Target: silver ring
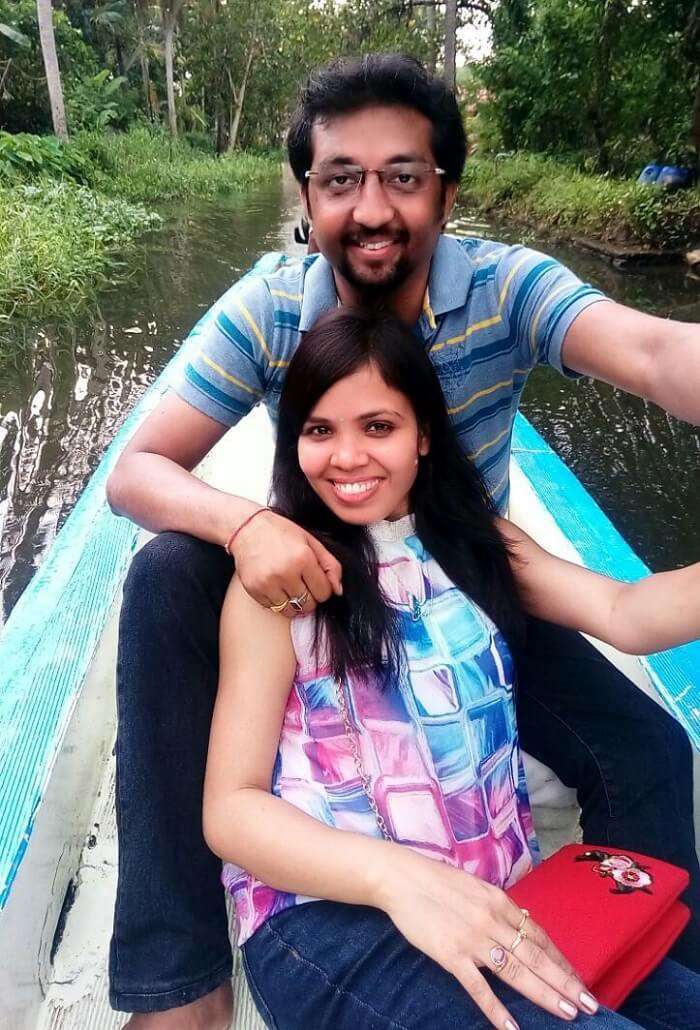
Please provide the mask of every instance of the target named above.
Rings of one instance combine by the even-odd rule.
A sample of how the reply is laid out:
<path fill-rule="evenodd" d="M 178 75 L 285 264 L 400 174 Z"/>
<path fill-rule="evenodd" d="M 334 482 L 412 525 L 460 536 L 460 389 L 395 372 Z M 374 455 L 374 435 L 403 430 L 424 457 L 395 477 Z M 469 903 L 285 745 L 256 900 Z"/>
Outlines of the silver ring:
<path fill-rule="evenodd" d="M 288 603 L 291 608 L 297 613 L 302 613 L 304 605 L 308 599 L 309 595 L 309 591 L 307 589 L 302 595 L 295 597 L 289 598 Z"/>
<path fill-rule="evenodd" d="M 501 945 L 497 945 L 492 947 L 489 952 L 491 960 L 496 971 L 502 970 L 506 964 L 507 960 L 506 950 Z"/>

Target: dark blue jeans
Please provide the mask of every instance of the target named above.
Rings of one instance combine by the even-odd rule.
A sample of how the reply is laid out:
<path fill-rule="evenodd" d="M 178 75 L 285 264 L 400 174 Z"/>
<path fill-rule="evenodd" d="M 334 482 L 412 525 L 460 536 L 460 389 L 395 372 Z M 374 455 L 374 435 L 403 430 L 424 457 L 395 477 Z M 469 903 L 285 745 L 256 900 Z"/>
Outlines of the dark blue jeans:
<path fill-rule="evenodd" d="M 266 1025 L 274 1030 L 490 1030 L 491 1026 L 456 978 L 405 940 L 385 914 L 375 909 L 329 902 L 311 902 L 283 912 L 265 923 L 243 947 L 245 971 L 254 1000 Z M 700 1030 L 700 975 L 668 959 L 631 995 L 618 1014 L 602 1008 L 595 1016 L 579 1015 L 574 1024 L 583 1030 L 628 1030 L 634 1026 L 657 1030 Z M 487 972 L 485 978 L 523 1030 L 560 1030 L 567 1023 L 549 1014 Z"/>
<path fill-rule="evenodd" d="M 118 663 L 117 812 L 119 836 L 119 878 L 110 961 L 111 1004 L 121 1011 L 158 1011 L 182 1005 L 208 993 L 230 976 L 232 965 L 218 859 L 206 848 L 201 831 L 202 788 L 218 670 L 218 622 L 233 565 L 223 549 L 181 534 L 165 533 L 152 540 L 135 558 L 125 585 Z M 695 916 L 674 957 L 700 969 L 700 875 L 694 848 L 690 746 L 680 726 L 609 665 L 578 635 L 533 621 L 520 671 L 518 714 L 522 746 L 552 767 L 565 782 L 578 788 L 584 840 L 598 844 L 610 843 L 672 861 L 691 871 L 692 885 L 687 897 Z"/>

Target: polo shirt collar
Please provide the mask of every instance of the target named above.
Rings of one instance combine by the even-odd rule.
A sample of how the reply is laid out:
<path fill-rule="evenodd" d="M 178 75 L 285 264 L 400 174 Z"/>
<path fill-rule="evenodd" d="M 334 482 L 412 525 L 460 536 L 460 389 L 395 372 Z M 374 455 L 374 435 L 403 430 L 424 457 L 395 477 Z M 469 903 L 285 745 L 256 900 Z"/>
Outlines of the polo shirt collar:
<path fill-rule="evenodd" d="M 436 245 L 431 262 L 428 285 L 424 306 L 424 311 L 430 321 L 430 315 L 439 316 L 464 306 L 467 299 L 472 272 L 472 264 L 464 249 L 455 237 L 441 235 Z"/>
<path fill-rule="evenodd" d="M 461 307 L 466 303 L 472 271 L 472 265 L 465 251 L 456 238 L 440 235 L 432 257 L 424 308 L 427 317 L 431 322 L 431 315 L 438 316 Z M 337 306 L 338 300 L 332 268 L 323 255 L 319 254 L 305 273 L 300 315 L 299 331 L 306 332 L 321 314 Z"/>
<path fill-rule="evenodd" d="M 312 264 L 307 268 L 303 284 L 303 291 L 300 314 L 299 331 L 303 332 L 307 331 L 321 314 L 336 307 L 338 303 L 338 299 L 332 269 L 329 263 L 322 254 L 318 254 Z"/>

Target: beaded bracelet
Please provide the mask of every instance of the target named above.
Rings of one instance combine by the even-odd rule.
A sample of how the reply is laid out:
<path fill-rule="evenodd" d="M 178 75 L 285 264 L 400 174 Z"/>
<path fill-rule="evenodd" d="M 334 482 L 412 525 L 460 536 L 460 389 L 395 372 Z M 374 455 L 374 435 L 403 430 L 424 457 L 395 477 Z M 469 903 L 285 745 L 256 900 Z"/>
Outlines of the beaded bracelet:
<path fill-rule="evenodd" d="M 236 537 L 244 527 L 248 525 L 254 518 L 262 512 L 268 511 L 272 510 L 267 506 L 263 506 L 257 509 L 242 522 L 230 535 L 224 547 L 229 556 L 234 557 L 231 551 L 232 546 Z"/>

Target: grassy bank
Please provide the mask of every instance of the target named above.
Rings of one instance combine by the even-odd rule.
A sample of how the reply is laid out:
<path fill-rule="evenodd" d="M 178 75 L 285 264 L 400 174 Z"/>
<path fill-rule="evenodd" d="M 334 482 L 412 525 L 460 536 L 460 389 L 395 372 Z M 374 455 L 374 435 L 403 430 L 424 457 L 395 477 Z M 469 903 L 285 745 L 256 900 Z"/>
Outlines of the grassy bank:
<path fill-rule="evenodd" d="M 572 167 L 538 155 L 516 154 L 493 159 L 469 159 L 462 182 L 461 199 L 483 213 L 494 212 L 525 221 L 552 234 L 585 236 L 621 244 L 643 244 L 655 248 L 677 249 L 696 244 L 700 236 L 700 188 L 670 193 L 653 187 L 641 186 L 632 181 L 583 174 Z"/>
<path fill-rule="evenodd" d="M 89 134 L 78 137 L 65 147 L 58 147 L 54 140 L 34 137 L 0 139 L 0 317 L 0 323 L 15 315 L 39 317 L 47 315 L 71 313 L 93 297 L 96 290 L 129 274 L 122 255 L 145 233 L 161 227 L 163 222 L 151 206 L 170 199 L 207 198 L 248 187 L 276 173 L 276 160 L 242 153 L 218 159 L 191 148 L 185 141 L 171 145 L 168 138 L 139 129 L 123 135 Z"/>

